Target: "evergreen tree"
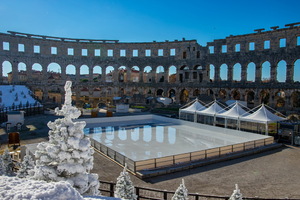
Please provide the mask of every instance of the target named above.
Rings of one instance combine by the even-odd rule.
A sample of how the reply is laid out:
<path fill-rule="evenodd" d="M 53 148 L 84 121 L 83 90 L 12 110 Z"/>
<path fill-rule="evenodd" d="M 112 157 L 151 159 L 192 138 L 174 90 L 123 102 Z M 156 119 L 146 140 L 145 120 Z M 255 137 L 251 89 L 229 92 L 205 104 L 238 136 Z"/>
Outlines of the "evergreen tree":
<path fill-rule="evenodd" d="M 173 195 L 172 200 L 187 200 L 188 198 L 188 191 L 186 187 L 185 186 L 184 181 L 182 178 L 182 182 L 175 192 L 174 197 Z"/>
<path fill-rule="evenodd" d="M 4 153 L 1 157 L 2 157 L 2 167 L 3 175 L 10 176 L 14 174 L 13 171 L 13 165 L 14 167 L 13 162 L 11 156 L 7 148 Z"/>
<path fill-rule="evenodd" d="M 130 179 L 129 173 L 125 170 L 127 170 L 127 166 L 125 163 L 125 166 L 123 170 L 120 174 L 120 175 L 117 179 L 116 187 L 115 190 L 114 195 L 117 199 L 118 198 L 129 200 L 136 200 L 137 198 L 134 187 Z"/>
<path fill-rule="evenodd" d="M 72 82 L 68 80 L 65 85 L 65 102 L 60 111 L 57 107 L 55 110 L 56 114 L 64 116 L 64 118 L 58 119 L 53 122 L 48 122 L 48 127 L 50 128 L 49 135 L 49 141 L 40 143 L 37 147 L 39 149 L 35 152 L 36 162 L 33 178 L 38 180 L 53 181 L 68 181 L 74 188 L 78 190 L 80 194 L 87 195 L 99 195 L 99 183 L 97 174 L 90 174 L 90 171 L 93 167 L 93 150 L 90 146 L 90 139 L 85 135 L 83 130 L 86 124 L 84 121 L 73 122 L 72 119 L 76 119 L 81 115 L 81 111 L 71 105 L 72 100 L 71 99 L 72 94 L 71 90 Z"/>
<path fill-rule="evenodd" d="M 0 176 L 3 175 L 4 175 L 4 168 L 2 156 L 0 154 Z"/>
<path fill-rule="evenodd" d="M 17 177 L 22 178 L 27 178 L 25 177 L 30 176 L 30 171 L 34 169 L 34 161 L 33 161 L 31 156 L 28 154 L 26 154 L 23 159 L 22 163 L 20 164 L 20 168 L 17 173 Z"/>
<path fill-rule="evenodd" d="M 242 194 L 240 193 L 240 189 L 238 188 L 238 184 L 235 184 L 236 189 L 234 190 L 229 200 L 240 200 L 244 199 L 242 198 Z"/>

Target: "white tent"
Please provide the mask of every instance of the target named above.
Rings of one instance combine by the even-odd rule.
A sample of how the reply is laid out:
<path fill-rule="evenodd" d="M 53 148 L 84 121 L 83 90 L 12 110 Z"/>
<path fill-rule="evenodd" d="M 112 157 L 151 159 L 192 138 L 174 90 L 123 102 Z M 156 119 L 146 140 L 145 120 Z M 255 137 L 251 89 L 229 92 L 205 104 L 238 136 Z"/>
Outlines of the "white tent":
<path fill-rule="evenodd" d="M 268 124 L 280 121 L 283 121 L 287 119 L 274 114 L 270 111 L 268 110 L 273 108 L 271 108 L 266 106 L 267 105 L 261 104 L 259 109 L 254 112 L 253 113 L 246 116 L 247 115 L 242 115 L 239 119 L 239 121 L 245 121 L 257 123 L 261 124 L 265 124 L 266 129 L 265 130 L 266 135 L 268 135 Z"/>
<path fill-rule="evenodd" d="M 209 107 L 203 110 L 197 111 L 196 112 L 197 121 L 202 122 L 206 124 L 211 124 L 215 125 L 215 116 L 217 113 L 221 113 L 225 111 L 219 104 L 215 99 L 213 102 L 211 102 Z M 203 119 L 199 119 L 202 115 L 204 117 Z M 211 119 L 209 118 L 214 117 Z"/>
<path fill-rule="evenodd" d="M 179 118 L 182 119 L 182 118 L 191 121 L 195 121 L 195 112 L 198 111 L 202 110 L 206 108 L 200 100 L 196 99 L 179 109 Z"/>
<path fill-rule="evenodd" d="M 247 108 L 246 107 L 242 105 L 237 101 L 231 105 L 228 106 L 230 109 L 226 111 L 224 108 L 224 112 L 218 113 L 217 112 L 216 117 L 220 118 L 224 118 L 225 120 L 225 129 L 227 126 L 228 119 L 229 119 L 235 123 L 235 129 L 238 122 L 239 117 L 242 116 L 247 116 L 249 113 L 243 108 Z M 234 121 L 235 120 L 237 121 Z"/>

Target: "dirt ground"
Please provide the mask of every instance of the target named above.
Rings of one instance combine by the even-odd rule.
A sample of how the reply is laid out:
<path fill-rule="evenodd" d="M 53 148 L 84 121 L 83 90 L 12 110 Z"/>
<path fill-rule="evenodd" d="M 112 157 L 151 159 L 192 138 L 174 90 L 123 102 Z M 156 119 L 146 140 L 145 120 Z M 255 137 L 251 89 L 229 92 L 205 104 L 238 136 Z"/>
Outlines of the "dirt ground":
<path fill-rule="evenodd" d="M 194 193 L 218 195 L 230 196 L 236 183 L 239 185 L 242 194 L 246 197 L 275 198 L 300 198 L 300 187 L 299 183 L 300 177 L 300 148 L 292 146 L 283 146 L 282 148 L 254 155 L 232 160 L 184 171 L 152 178 L 146 180 L 142 180 L 132 175 L 131 179 L 134 185 L 144 187 L 175 191 L 183 178 L 189 192 Z M 20 132 L 22 145 L 40 142 L 48 140 L 48 132 L 47 121 L 53 121 L 58 117 L 50 115 L 40 115 L 25 117 L 25 124 L 28 130 Z M 99 180 L 115 182 L 117 178 L 122 170 L 120 166 L 95 152 L 94 157 L 94 166 L 93 173 L 99 173 Z M 6 149 L 7 135 L 4 129 L 0 129 L 0 135 L 1 149 Z"/>

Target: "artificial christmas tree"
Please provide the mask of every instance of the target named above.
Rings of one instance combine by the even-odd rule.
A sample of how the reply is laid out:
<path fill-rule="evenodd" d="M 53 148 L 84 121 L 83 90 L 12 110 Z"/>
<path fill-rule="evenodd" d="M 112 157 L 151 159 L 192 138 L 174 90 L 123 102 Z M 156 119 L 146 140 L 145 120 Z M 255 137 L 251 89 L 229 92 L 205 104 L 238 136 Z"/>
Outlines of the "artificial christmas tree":
<path fill-rule="evenodd" d="M 235 184 L 236 189 L 234 190 L 232 195 L 231 196 L 229 200 L 242 200 L 243 198 L 242 199 L 242 194 L 240 193 L 240 189 L 238 188 L 238 184 Z"/>
<path fill-rule="evenodd" d="M 118 198 L 129 200 L 136 200 L 137 198 L 137 197 L 134 190 L 135 190 L 133 185 L 130 179 L 130 177 L 127 171 L 127 166 L 125 163 L 125 166 L 123 170 L 123 172 L 121 172 L 119 178 L 118 176 L 115 190 L 114 195 L 117 199 Z"/>
<path fill-rule="evenodd" d="M 182 178 L 182 182 L 175 192 L 174 197 L 173 195 L 172 200 L 187 200 L 188 198 L 188 191 L 186 187 L 185 186 L 184 181 Z"/>
<path fill-rule="evenodd" d="M 2 165 L 1 169 L 2 167 L 2 175 L 10 176 L 14 174 L 13 169 L 14 164 L 13 163 L 11 156 L 7 148 L 2 156 L 1 155 L 2 160 L 2 164 L 0 163 Z"/>
<path fill-rule="evenodd" d="M 84 134 L 83 130 L 86 124 L 84 121 L 73 122 L 72 119 L 76 119 L 81 115 L 81 111 L 71 105 L 72 100 L 71 98 L 72 94 L 71 90 L 72 82 L 68 80 L 65 85 L 65 102 L 60 111 L 58 107 L 55 110 L 56 114 L 64 116 L 65 118 L 57 119 L 53 122 L 48 122 L 47 126 L 51 129 L 49 132 L 49 141 L 41 143 L 37 146 L 38 149 L 35 154 L 36 160 L 36 166 L 35 166 L 33 178 L 38 180 L 53 181 L 68 181 L 74 188 L 78 190 L 80 194 L 87 195 L 98 195 L 99 193 L 98 189 L 99 187 L 98 175 L 89 173 L 93 166 L 93 150 L 90 146 L 90 139 L 86 136 Z"/>
<path fill-rule="evenodd" d="M 17 173 L 17 177 L 20 178 L 27 178 L 25 177 L 30 176 L 30 170 L 31 172 L 34 168 L 34 162 L 32 158 L 29 154 L 26 154 L 23 159 L 22 163 L 20 164 L 20 168 Z"/>

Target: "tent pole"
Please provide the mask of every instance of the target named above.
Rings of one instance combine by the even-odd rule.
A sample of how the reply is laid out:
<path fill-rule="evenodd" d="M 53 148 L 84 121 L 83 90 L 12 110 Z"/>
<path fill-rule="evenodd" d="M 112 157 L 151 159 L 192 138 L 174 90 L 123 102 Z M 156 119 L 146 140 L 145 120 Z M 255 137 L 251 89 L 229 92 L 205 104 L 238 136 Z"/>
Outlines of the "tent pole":
<path fill-rule="evenodd" d="M 266 123 L 266 128 L 265 135 L 268 135 L 268 123 Z"/>

